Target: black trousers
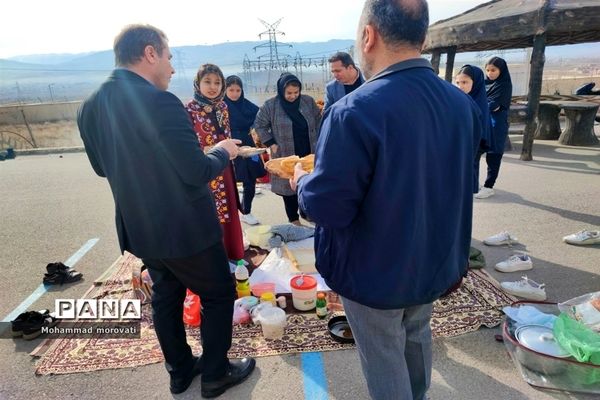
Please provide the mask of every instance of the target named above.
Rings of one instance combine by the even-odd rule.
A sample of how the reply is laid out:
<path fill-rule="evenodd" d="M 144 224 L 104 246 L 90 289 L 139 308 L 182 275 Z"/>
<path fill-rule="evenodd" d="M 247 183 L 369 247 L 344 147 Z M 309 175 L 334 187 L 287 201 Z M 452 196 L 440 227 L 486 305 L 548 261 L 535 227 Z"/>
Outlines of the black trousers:
<path fill-rule="evenodd" d="M 193 368 L 193 361 L 191 349 L 187 343 L 183 320 L 183 305 L 187 288 L 200 296 L 202 308 L 201 331 L 203 367 L 202 381 L 213 381 L 219 379 L 225 374 L 228 363 L 227 352 L 231 346 L 233 307 L 235 296 L 235 283 L 230 273 L 227 256 L 223 244 L 219 242 L 198 254 L 190 257 L 174 259 L 143 259 L 153 281 L 153 295 L 152 299 L 154 326 L 165 359 L 166 369 L 172 377 L 183 377 Z"/>
<path fill-rule="evenodd" d="M 298 198 L 297 195 L 284 196 L 282 195 L 285 207 L 286 214 L 288 218 L 289 222 L 291 222 L 299 220 L 299 217 L 306 218 L 306 216 L 302 210 L 299 210 Z"/>
<path fill-rule="evenodd" d="M 255 185 L 256 179 L 252 179 L 250 180 L 246 180 L 242 181 L 243 186 L 242 207 L 242 214 L 247 214 L 251 213 L 252 202 L 255 195 Z"/>
<path fill-rule="evenodd" d="M 484 184 L 484 187 L 493 188 L 499 173 L 503 153 L 490 153 L 486 153 L 487 177 Z M 480 151 L 475 161 L 475 177 L 477 184 L 475 191 L 478 191 L 479 172 L 480 158 L 484 153 Z"/>

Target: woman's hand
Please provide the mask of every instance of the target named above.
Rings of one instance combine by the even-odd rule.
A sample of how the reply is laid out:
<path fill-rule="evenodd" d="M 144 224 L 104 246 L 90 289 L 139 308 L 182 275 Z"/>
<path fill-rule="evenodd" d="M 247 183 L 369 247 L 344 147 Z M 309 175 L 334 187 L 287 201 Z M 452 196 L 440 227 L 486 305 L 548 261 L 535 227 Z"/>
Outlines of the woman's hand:
<path fill-rule="evenodd" d="M 277 153 L 278 149 L 278 145 L 276 144 L 274 144 L 270 146 L 271 154 L 273 154 Z"/>

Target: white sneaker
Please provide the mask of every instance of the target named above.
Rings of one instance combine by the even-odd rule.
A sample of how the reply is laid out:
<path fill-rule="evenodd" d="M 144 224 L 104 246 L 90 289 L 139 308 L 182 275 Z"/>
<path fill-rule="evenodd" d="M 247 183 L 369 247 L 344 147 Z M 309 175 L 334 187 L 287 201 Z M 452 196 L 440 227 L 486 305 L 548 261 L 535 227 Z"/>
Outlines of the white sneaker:
<path fill-rule="evenodd" d="M 530 279 L 523 275 L 522 280 L 514 282 L 502 282 L 501 287 L 508 293 L 517 296 L 532 300 L 542 301 L 546 299 L 545 284 L 540 284 Z"/>
<path fill-rule="evenodd" d="M 514 255 L 510 257 L 506 260 L 495 265 L 495 269 L 501 272 L 512 272 L 528 270 L 532 269 L 533 267 L 531 258 L 528 255 L 524 254 L 522 255 Z"/>
<path fill-rule="evenodd" d="M 242 214 L 240 218 L 242 222 L 243 222 L 249 225 L 257 225 L 260 223 L 258 219 L 256 218 L 251 214 Z"/>
<path fill-rule="evenodd" d="M 478 199 L 483 199 L 488 198 L 494 195 L 495 193 L 494 189 L 485 187 L 482 187 L 479 191 L 478 193 L 474 194 L 474 197 Z"/>
<path fill-rule="evenodd" d="M 508 245 L 515 244 L 519 244 L 518 239 L 506 231 L 504 231 L 489 237 L 483 240 L 484 245 L 495 246 Z"/>
<path fill-rule="evenodd" d="M 600 231 L 593 231 L 583 230 L 576 233 L 563 237 L 563 241 L 569 244 L 578 245 L 583 245 L 600 244 Z"/>

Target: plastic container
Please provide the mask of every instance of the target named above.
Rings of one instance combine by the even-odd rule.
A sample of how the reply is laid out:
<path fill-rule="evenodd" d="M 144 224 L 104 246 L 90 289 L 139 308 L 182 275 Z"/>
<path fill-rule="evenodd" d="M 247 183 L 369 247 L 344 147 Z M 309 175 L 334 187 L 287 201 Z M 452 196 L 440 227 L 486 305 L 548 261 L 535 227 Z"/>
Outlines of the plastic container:
<path fill-rule="evenodd" d="M 261 283 L 259 283 L 252 285 L 251 286 L 251 290 L 253 295 L 257 297 L 260 297 L 263 293 L 268 292 L 275 294 L 275 283 L 265 282 Z"/>
<path fill-rule="evenodd" d="M 261 309 L 256 318 L 257 321 L 260 322 L 263 335 L 266 339 L 281 339 L 283 336 L 286 324 L 286 314 L 282 309 L 275 307 L 267 307 L 262 309 Z"/>
<path fill-rule="evenodd" d="M 245 231 L 247 238 L 251 245 L 263 248 L 268 248 L 268 241 L 272 236 L 271 229 L 271 225 L 260 225 L 255 227 L 246 228 Z"/>
<path fill-rule="evenodd" d="M 600 394 L 600 365 L 579 362 L 571 357 L 565 358 L 563 354 L 558 357 L 536 351 L 519 342 L 516 336 L 518 327 L 513 319 L 507 318 L 504 322 L 502 327 L 504 343 L 513 362 L 524 380 L 529 384 L 536 387 L 573 392 Z M 556 303 L 516 302 L 512 307 L 525 306 L 532 306 L 545 313 L 557 315 L 561 314 Z"/>
<path fill-rule="evenodd" d="M 269 303 L 276 307 L 277 305 L 276 301 L 275 296 L 272 292 L 264 292 L 260 297 L 260 303 Z"/>
<path fill-rule="evenodd" d="M 315 278 L 309 275 L 297 275 L 291 278 L 290 283 L 292 294 L 293 307 L 301 311 L 306 311 L 314 309 L 316 306 L 317 282 Z"/>

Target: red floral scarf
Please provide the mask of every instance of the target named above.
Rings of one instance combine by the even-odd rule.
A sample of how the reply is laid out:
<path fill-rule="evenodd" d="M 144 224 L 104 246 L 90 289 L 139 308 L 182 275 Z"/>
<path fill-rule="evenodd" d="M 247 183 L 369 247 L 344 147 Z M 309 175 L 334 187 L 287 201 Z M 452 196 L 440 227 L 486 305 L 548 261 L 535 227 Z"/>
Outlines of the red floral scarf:
<path fill-rule="evenodd" d="M 225 102 L 221 100 L 212 104 L 205 101 L 203 97 L 197 98 L 195 95 L 195 99 L 191 101 L 187 104 L 186 108 L 192 120 L 193 126 L 199 141 L 200 146 L 203 150 L 212 146 L 225 139 L 231 138 L 229 123 L 229 116 L 227 106 Z M 219 176 L 210 182 L 209 185 L 214 195 L 219 221 L 223 224 L 229 222 L 231 218 L 231 212 L 230 205 L 227 199 L 227 195 L 223 176 Z"/>

